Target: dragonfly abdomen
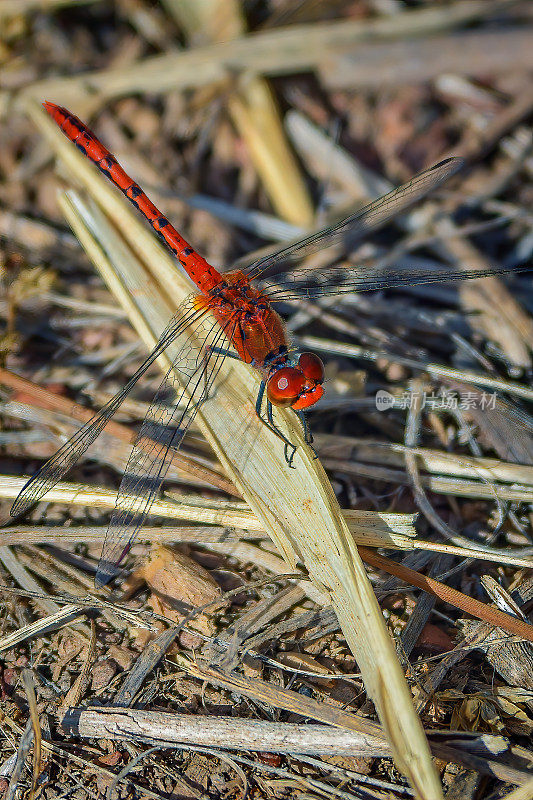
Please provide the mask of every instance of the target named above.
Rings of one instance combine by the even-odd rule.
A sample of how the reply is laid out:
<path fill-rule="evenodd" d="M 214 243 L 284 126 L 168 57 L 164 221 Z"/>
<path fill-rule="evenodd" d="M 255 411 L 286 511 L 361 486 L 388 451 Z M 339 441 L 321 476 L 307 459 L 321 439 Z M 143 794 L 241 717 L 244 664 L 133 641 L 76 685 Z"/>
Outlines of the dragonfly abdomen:
<path fill-rule="evenodd" d="M 119 164 L 113 154 L 104 146 L 81 120 L 66 109 L 46 101 L 43 105 L 65 134 L 100 170 L 106 177 L 114 183 L 151 224 L 154 229 L 164 240 L 176 258 L 199 288 L 206 293 L 211 291 L 222 279 L 220 273 L 195 251 L 191 246 L 176 230 L 169 221 L 158 209 L 138 185 Z"/>

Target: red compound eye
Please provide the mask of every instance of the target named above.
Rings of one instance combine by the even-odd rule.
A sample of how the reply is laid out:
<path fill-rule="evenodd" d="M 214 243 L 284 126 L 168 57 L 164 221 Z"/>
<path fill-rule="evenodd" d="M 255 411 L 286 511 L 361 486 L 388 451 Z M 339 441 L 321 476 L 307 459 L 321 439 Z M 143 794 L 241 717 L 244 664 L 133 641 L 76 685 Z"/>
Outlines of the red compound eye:
<path fill-rule="evenodd" d="M 299 358 L 298 364 L 307 379 L 316 383 L 322 384 L 324 380 L 324 367 L 323 363 L 319 357 L 313 353 L 307 352 L 303 352 Z"/>
<path fill-rule="evenodd" d="M 306 381 L 304 373 L 299 369 L 292 367 L 282 367 L 275 372 L 268 380 L 267 385 L 267 398 L 273 404 L 278 406 L 285 407 L 292 405 L 297 399 L 305 387 Z"/>

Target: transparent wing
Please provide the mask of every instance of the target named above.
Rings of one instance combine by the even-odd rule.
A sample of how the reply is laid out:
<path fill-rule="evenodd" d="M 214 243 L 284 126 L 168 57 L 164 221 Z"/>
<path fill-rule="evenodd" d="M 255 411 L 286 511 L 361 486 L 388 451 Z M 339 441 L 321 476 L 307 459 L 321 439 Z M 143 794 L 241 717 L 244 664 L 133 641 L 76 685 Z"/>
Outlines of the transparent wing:
<path fill-rule="evenodd" d="M 196 307 L 193 297 L 189 297 L 181 305 L 163 333 L 151 353 L 122 389 L 85 424 L 28 480 L 11 507 L 10 516 L 15 517 L 25 513 L 51 489 L 56 485 L 92 444 L 135 385 L 155 360 L 170 347 L 178 335 L 189 326 L 196 328 L 203 323 L 206 313 L 205 309 Z"/>
<path fill-rule="evenodd" d="M 402 213 L 447 180 L 463 166 L 464 160 L 460 158 L 449 158 L 422 172 L 405 184 L 369 204 L 359 211 L 351 215 L 333 226 L 322 229 L 251 264 L 245 270 L 250 279 L 254 279 L 274 266 L 293 263 L 340 242 L 350 247 L 359 239 L 378 229 L 396 216 Z"/>
<path fill-rule="evenodd" d="M 262 288 L 272 302 L 277 302 L 306 299 L 315 299 L 322 296 L 383 289 L 397 287 L 471 279 L 517 272 L 523 269 L 531 269 L 530 266 L 519 267 L 470 270 L 454 270 L 447 266 L 440 266 L 424 268 L 410 268 L 397 265 L 378 266 L 370 265 L 336 267 L 322 269 L 312 273 L 308 270 L 294 270 L 283 276 L 280 281 L 268 280 L 261 283 Z"/>
<path fill-rule="evenodd" d="M 167 472 L 172 455 L 180 446 L 200 406 L 207 397 L 225 356 L 218 348 L 228 340 L 220 324 L 209 319 L 206 323 L 208 327 L 200 349 L 191 345 L 191 353 L 197 353 L 194 357 L 184 359 L 183 352 L 179 354 L 163 380 L 148 411 L 133 448 L 123 477 L 105 540 L 102 554 L 95 579 L 96 585 L 103 586 L 118 573 L 117 567 L 131 547 L 135 537 L 145 520 Z"/>

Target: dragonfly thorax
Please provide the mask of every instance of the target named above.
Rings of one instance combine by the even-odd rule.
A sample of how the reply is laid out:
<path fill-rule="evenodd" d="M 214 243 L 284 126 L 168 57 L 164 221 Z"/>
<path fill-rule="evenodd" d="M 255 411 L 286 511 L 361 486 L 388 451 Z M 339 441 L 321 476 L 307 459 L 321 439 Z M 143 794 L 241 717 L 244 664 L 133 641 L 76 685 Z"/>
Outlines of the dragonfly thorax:
<path fill-rule="evenodd" d="M 321 360 L 313 353 L 302 353 L 297 360 L 290 356 L 286 332 L 281 318 L 272 307 L 267 296 L 250 284 L 246 275 L 239 271 L 224 274 L 224 279 L 204 302 L 209 306 L 228 336 L 242 360 L 259 368 L 265 374 L 267 397 L 272 404 L 283 407 L 291 407 L 297 410 L 308 408 L 318 401 L 323 394 L 324 368 Z"/>
<path fill-rule="evenodd" d="M 209 308 L 223 329 L 227 337 L 233 344 L 242 360 L 260 368 L 264 368 L 272 355 L 287 350 L 287 341 L 283 322 L 271 306 L 267 297 L 249 283 L 245 275 L 240 272 L 224 274 L 224 279 L 209 295 L 197 297 L 198 304 Z"/>

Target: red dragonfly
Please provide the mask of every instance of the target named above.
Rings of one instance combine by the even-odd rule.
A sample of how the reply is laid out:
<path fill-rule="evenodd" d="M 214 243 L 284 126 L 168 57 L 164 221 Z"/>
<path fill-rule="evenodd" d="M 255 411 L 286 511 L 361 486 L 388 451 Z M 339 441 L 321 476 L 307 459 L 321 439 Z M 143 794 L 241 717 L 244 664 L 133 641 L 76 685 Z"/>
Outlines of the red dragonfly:
<path fill-rule="evenodd" d="M 95 579 L 96 585 L 103 586 L 113 577 L 145 520 L 165 476 L 173 453 L 179 448 L 201 403 L 205 400 L 227 353 L 223 346 L 232 345 L 240 359 L 258 369 L 262 379 L 255 409 L 261 421 L 284 442 L 286 459 L 291 465 L 296 449 L 275 424 L 273 406 L 292 407 L 300 417 L 308 444 L 312 442 L 303 412 L 323 396 L 324 369 L 321 360 L 311 352 L 297 353 L 291 348 L 281 319 L 272 303 L 295 298 L 312 299 L 323 295 L 485 276 L 506 270 L 451 271 L 447 268 L 408 270 L 397 267 L 347 267 L 322 270 L 296 269 L 283 276 L 282 283 L 265 277 L 266 271 L 304 257 L 333 244 L 352 242 L 380 227 L 439 186 L 464 164 L 461 158 L 448 158 L 333 226 L 328 227 L 259 260 L 242 270 L 220 273 L 187 243 L 96 137 L 73 113 L 48 101 L 43 105 L 69 139 L 120 189 L 159 234 L 202 293 L 187 299 L 178 309 L 153 350 L 123 388 L 81 428 L 29 479 L 10 509 L 13 518 L 25 513 L 63 477 L 94 441 L 140 378 L 163 352 L 170 354 L 173 362 L 153 400 L 135 442 L 120 487 Z M 169 389 L 176 395 L 175 405 L 168 407 Z M 200 356 L 190 337 L 200 338 Z M 178 336 L 186 341 L 175 349 L 171 348 Z M 263 276 L 260 288 L 251 282 Z M 175 377 L 176 369 L 182 377 L 179 386 Z M 266 416 L 262 411 L 266 392 Z"/>

